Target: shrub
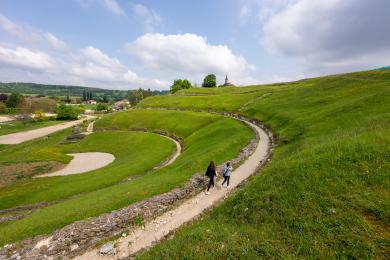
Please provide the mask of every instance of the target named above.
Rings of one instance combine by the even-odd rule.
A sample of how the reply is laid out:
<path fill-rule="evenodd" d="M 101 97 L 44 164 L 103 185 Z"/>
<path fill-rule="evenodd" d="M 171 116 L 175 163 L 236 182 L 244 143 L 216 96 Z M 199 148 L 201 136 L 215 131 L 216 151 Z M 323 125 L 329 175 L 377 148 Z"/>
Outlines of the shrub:
<path fill-rule="evenodd" d="M 0 93 L 0 102 L 6 102 L 8 98 L 8 95 L 4 93 Z"/>
<path fill-rule="evenodd" d="M 170 89 L 170 91 L 172 94 L 182 89 L 187 89 L 192 87 L 191 83 L 186 79 L 182 80 L 180 79 L 176 79 L 178 80 L 174 80 L 174 82 Z"/>
<path fill-rule="evenodd" d="M 72 106 L 68 106 L 64 104 L 62 104 L 58 106 L 57 111 L 57 120 L 73 120 L 77 119 L 79 114 L 79 110 Z"/>
<path fill-rule="evenodd" d="M 5 114 L 6 112 L 6 107 L 4 103 L 0 102 L 0 114 Z"/>
<path fill-rule="evenodd" d="M 108 104 L 104 103 L 98 103 L 96 109 L 98 111 L 108 111 L 109 109 L 109 108 Z"/>
<path fill-rule="evenodd" d="M 214 74 L 210 74 L 206 76 L 203 81 L 202 86 L 203 87 L 207 87 L 209 88 L 216 87 L 216 76 Z"/>
<path fill-rule="evenodd" d="M 6 102 L 6 105 L 11 108 L 15 108 L 20 104 L 23 102 L 24 98 L 21 94 L 17 93 L 12 93 L 8 98 Z"/>
<path fill-rule="evenodd" d="M 39 122 L 48 121 L 49 119 L 44 112 L 40 111 L 35 111 L 33 120 L 36 122 Z"/>

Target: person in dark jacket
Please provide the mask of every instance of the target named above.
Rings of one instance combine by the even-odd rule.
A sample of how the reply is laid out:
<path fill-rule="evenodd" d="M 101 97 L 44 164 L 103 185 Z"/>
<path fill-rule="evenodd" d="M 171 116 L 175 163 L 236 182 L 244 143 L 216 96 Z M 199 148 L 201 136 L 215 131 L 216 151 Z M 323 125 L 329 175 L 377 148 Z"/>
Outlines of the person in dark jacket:
<path fill-rule="evenodd" d="M 215 187 L 214 178 L 218 175 L 216 170 L 215 163 L 212 161 L 211 161 L 206 171 L 206 176 L 209 177 L 209 182 L 208 187 L 206 193 L 207 196 L 209 194 L 209 190 L 211 187 L 211 186 Z"/>

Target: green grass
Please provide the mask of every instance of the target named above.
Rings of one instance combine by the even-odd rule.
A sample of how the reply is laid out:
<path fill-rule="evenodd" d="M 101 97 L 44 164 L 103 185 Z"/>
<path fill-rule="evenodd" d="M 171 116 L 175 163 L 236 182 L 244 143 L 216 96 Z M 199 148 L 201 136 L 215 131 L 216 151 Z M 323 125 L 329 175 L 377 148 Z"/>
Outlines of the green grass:
<path fill-rule="evenodd" d="M 139 256 L 140 259 L 204 259 L 313 258 L 324 258 L 387 259 L 390 254 L 390 115 L 389 111 L 390 97 L 390 70 L 383 70 L 340 75 L 311 79 L 295 83 L 276 86 L 258 86 L 258 89 L 273 92 L 240 110 L 244 115 L 258 119 L 272 126 L 279 138 L 279 145 L 275 150 L 272 162 L 242 188 L 218 207 L 205 215 L 202 219 L 179 230 L 173 239 L 165 241 Z M 177 97 L 182 107 L 201 108 L 203 100 L 207 103 L 211 95 L 203 97 Z M 160 106 L 157 98 L 143 100 L 142 106 Z M 166 104 L 165 98 L 160 98 L 161 106 Z M 224 110 L 236 109 L 236 104 Z"/>
<path fill-rule="evenodd" d="M 81 151 L 89 151 L 91 145 L 99 146 L 93 150 L 105 151 L 113 153 L 125 147 L 124 151 L 128 157 L 122 157 L 124 162 L 122 166 L 108 171 L 106 177 L 103 169 L 97 171 L 93 180 L 84 176 L 89 174 L 58 177 L 58 181 L 46 178 L 14 185 L 0 191 L 0 205 L 5 208 L 21 204 L 58 199 L 61 195 L 64 199 L 36 211 L 23 219 L 9 222 L 0 226 L 0 245 L 12 242 L 39 234 L 45 234 L 72 222 L 123 207 L 140 200 L 169 191 L 176 187 L 183 185 L 195 172 L 203 172 L 212 157 L 219 164 L 236 156 L 242 147 L 246 145 L 253 137 L 253 131 L 241 122 L 232 119 L 205 113 L 200 113 L 169 111 L 134 111 L 112 114 L 96 122 L 97 128 L 126 129 L 137 127 L 147 128 L 151 130 L 164 130 L 184 138 L 183 154 L 171 165 L 131 181 L 112 184 L 107 182 L 116 176 L 144 174 L 147 169 L 140 168 L 145 165 L 153 165 L 151 152 L 156 149 L 157 140 L 138 146 L 129 145 L 124 137 L 128 136 L 129 141 L 139 142 L 141 136 L 151 136 L 169 141 L 168 139 L 151 134 L 144 133 L 118 132 L 103 132 L 90 135 L 86 140 L 74 145 L 66 145 L 66 152 Z M 67 180 L 77 188 L 78 184 L 83 178 L 87 179 L 81 186 L 84 193 L 74 192 L 72 197 L 69 193 L 74 189 L 72 185 L 62 186 L 68 184 Z M 89 188 L 90 183 L 99 183 L 101 179 L 106 179 L 105 184 L 98 187 Z M 54 142 L 54 138 L 46 141 Z M 51 142 L 49 147 L 55 147 Z"/>
<path fill-rule="evenodd" d="M 12 122 L 1 123 L 0 126 L 0 136 L 3 135 L 19 132 L 24 131 L 35 129 L 48 126 L 55 125 L 61 123 L 63 123 L 63 121 L 52 121 L 38 122 L 34 122 L 24 123 L 20 121 L 10 121 Z"/>
<path fill-rule="evenodd" d="M 266 93 L 264 90 L 252 93 L 236 94 L 237 95 L 229 94 L 214 95 L 196 96 L 176 96 L 174 95 L 162 97 L 163 96 L 157 96 L 146 99 L 142 101 L 138 104 L 138 107 L 143 108 L 154 107 L 177 108 L 187 108 L 189 107 L 203 110 L 207 110 L 211 109 L 216 110 L 230 112 L 236 111 L 238 109 L 244 104 L 249 101 Z"/>

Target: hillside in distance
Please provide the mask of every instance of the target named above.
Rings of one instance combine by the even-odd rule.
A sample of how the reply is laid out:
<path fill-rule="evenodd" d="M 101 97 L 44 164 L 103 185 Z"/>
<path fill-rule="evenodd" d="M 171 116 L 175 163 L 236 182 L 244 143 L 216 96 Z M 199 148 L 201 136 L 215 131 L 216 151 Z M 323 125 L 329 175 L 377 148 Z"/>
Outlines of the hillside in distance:
<path fill-rule="evenodd" d="M 12 83 L 0 83 L 0 93 L 20 93 L 32 95 L 58 96 L 82 96 L 84 91 L 93 93 L 95 97 L 108 96 L 117 99 L 123 98 L 128 96 L 129 90 L 113 90 L 97 88 L 79 86 L 57 85 L 52 85 L 29 83 L 23 83 L 16 82 Z M 154 95 L 162 95 L 167 93 L 169 91 L 152 91 Z"/>

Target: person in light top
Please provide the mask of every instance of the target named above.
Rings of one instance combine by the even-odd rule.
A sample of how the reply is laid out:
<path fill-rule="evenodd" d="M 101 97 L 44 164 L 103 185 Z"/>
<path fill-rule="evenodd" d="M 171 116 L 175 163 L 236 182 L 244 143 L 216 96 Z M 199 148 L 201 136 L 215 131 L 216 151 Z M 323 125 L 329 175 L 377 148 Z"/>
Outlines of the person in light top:
<path fill-rule="evenodd" d="M 226 186 L 228 189 L 230 182 L 230 177 L 232 173 L 233 169 L 233 168 L 230 163 L 231 162 L 227 162 L 222 171 L 222 172 L 224 179 L 221 185 L 222 188 L 224 184 L 227 183 L 227 186 Z"/>

